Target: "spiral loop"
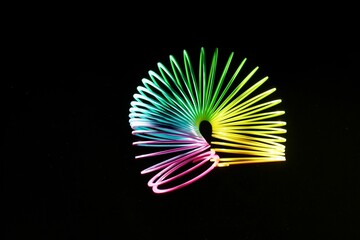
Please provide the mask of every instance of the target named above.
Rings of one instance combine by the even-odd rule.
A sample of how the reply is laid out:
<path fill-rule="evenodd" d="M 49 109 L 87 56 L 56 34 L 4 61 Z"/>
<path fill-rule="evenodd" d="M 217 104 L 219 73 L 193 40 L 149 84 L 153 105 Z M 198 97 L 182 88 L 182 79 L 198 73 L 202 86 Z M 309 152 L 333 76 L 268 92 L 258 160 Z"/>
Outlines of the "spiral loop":
<path fill-rule="evenodd" d="M 136 156 L 135 159 L 158 157 L 162 160 L 158 163 L 143 170 L 142 175 L 158 171 L 148 182 L 148 186 L 152 188 L 155 193 L 163 193 L 173 191 L 188 185 L 204 176 L 216 167 L 221 167 L 239 164 L 285 161 L 285 138 L 279 135 L 286 133 L 286 122 L 275 119 L 284 114 L 282 110 L 269 110 L 282 102 L 280 99 L 268 101 L 264 101 L 268 96 L 275 92 L 275 87 L 257 94 L 253 93 L 267 81 L 268 77 L 263 78 L 248 87 L 249 82 L 259 67 L 254 68 L 245 78 L 239 81 L 238 76 L 246 61 L 245 57 L 233 74 L 229 77 L 229 69 L 234 53 L 230 54 L 224 68 L 220 74 L 217 73 L 218 49 L 214 51 L 209 72 L 206 68 L 205 50 L 201 47 L 198 72 L 196 76 L 186 49 L 183 53 L 183 68 L 171 54 L 170 57 L 171 71 L 162 64 L 158 63 L 158 72 L 149 71 L 149 78 L 142 78 L 143 85 L 138 87 L 130 108 L 129 121 L 133 135 L 141 139 L 133 142 L 135 146 L 158 148 L 158 150 Z M 201 134 L 199 128 L 201 121 L 208 121 L 212 126 L 212 136 L 213 140 L 210 145 Z"/>

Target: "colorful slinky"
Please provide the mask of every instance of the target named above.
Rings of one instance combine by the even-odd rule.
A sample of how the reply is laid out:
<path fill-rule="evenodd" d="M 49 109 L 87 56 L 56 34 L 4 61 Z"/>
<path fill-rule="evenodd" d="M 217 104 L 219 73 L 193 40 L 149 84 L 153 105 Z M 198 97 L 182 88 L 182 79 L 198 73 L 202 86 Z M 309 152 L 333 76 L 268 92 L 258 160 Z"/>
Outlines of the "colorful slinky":
<path fill-rule="evenodd" d="M 215 168 L 238 164 L 259 163 L 285 161 L 285 138 L 280 135 L 286 133 L 285 126 L 287 122 L 278 120 L 285 112 L 274 108 L 281 100 L 266 100 L 277 88 L 272 88 L 265 91 L 256 92 L 269 78 L 265 77 L 251 84 L 251 79 L 258 69 L 257 66 L 239 81 L 239 74 L 244 67 L 246 57 L 242 60 L 238 67 L 231 70 L 231 63 L 234 53 L 230 54 L 222 70 L 217 69 L 218 57 L 218 48 L 213 52 L 210 69 L 206 67 L 205 49 L 201 48 L 198 68 L 194 69 L 187 51 L 183 50 L 183 61 L 182 65 L 170 54 L 170 68 L 165 67 L 162 63 L 158 63 L 158 72 L 149 70 L 149 78 L 142 78 L 142 86 L 138 86 L 130 106 L 129 120 L 133 135 L 137 138 L 132 145 L 146 147 L 152 151 L 136 155 L 136 159 L 147 159 L 151 162 L 158 161 L 141 172 L 142 174 L 155 173 L 147 184 L 156 193 L 163 193 L 179 189 L 201 178 Z M 208 121 L 212 127 L 212 140 L 210 145 L 201 133 L 199 128 L 202 121 Z"/>

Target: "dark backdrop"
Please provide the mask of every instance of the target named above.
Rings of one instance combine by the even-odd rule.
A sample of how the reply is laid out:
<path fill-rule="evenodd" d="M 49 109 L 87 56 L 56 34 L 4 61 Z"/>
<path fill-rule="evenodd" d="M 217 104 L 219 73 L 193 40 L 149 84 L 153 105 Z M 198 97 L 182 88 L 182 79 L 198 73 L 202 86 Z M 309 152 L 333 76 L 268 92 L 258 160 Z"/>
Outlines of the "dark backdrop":
<path fill-rule="evenodd" d="M 125 15 L 128 9 L 123 9 L 120 14 L 92 11 L 82 15 L 85 10 L 75 12 L 75 18 L 65 22 L 66 14 L 48 24 L 43 17 L 33 23 L 22 20 L 16 36 L 10 39 L 13 45 L 9 59 L 10 75 L 2 88 L 4 120 L 1 166 L 4 215 L 6 239 L 22 239 L 33 236 L 37 239 L 306 239 L 310 238 L 355 239 L 359 236 L 359 137 L 358 62 L 357 43 L 351 17 L 339 21 L 337 15 L 318 16 L 318 12 L 313 13 L 311 21 L 305 12 L 294 15 L 290 12 L 274 21 L 275 14 L 270 14 L 258 23 L 255 18 L 242 16 L 245 10 L 221 17 L 216 14 L 193 15 L 190 22 L 186 13 L 175 15 L 149 12 L 145 15 L 134 10 Z M 225 59 L 233 50 L 236 63 L 247 57 L 249 66 L 260 66 L 259 73 L 270 77 L 269 84 L 277 87 L 287 123 L 286 162 L 237 166 L 216 169 L 196 183 L 170 194 L 156 195 L 145 185 L 150 176 L 139 174 L 147 163 L 133 159 L 137 150 L 133 148 L 128 116 L 132 96 L 149 70 L 156 70 L 156 62 L 167 64 L 169 54 L 181 59 L 183 49 L 187 50 L 196 63 L 202 46 L 205 50 L 208 58 L 215 48 L 219 48 L 219 57 Z"/>

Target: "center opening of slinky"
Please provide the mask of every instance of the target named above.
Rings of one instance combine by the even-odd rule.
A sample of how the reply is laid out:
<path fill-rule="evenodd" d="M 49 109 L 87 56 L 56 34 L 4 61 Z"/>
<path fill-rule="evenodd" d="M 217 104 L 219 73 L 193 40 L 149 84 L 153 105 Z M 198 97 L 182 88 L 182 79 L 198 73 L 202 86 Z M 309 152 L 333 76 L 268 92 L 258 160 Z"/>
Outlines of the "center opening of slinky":
<path fill-rule="evenodd" d="M 212 126 L 210 122 L 205 120 L 204 120 L 200 122 L 200 124 L 199 128 L 200 132 L 205 139 L 209 144 L 211 144 L 212 136 Z"/>

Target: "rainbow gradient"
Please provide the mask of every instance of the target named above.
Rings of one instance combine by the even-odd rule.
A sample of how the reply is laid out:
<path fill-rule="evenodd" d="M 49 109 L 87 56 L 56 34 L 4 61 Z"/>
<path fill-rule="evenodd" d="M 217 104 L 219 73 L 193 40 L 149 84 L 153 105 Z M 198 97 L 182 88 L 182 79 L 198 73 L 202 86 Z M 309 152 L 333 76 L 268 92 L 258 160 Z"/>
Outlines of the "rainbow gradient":
<path fill-rule="evenodd" d="M 176 190 L 188 185 L 201 178 L 217 167 L 225 167 L 238 164 L 263 163 L 285 161 L 285 145 L 286 139 L 281 135 L 286 133 L 286 122 L 278 120 L 286 112 L 273 108 L 281 103 L 281 99 L 271 100 L 266 100 L 277 88 L 273 88 L 258 92 L 261 86 L 268 80 L 267 76 L 250 84 L 259 67 L 256 67 L 239 80 L 239 74 L 244 67 L 246 58 L 231 72 L 231 63 L 234 55 L 233 51 L 229 56 L 224 67 L 219 70 L 218 66 L 218 48 L 214 51 L 209 70 L 206 65 L 205 50 L 201 48 L 198 68 L 194 69 L 187 51 L 183 50 L 183 62 L 182 66 L 171 54 L 169 69 L 159 62 L 157 72 L 149 70 L 149 78 L 142 78 L 142 85 L 137 87 L 137 92 L 133 96 L 130 109 L 129 120 L 133 135 L 137 138 L 133 143 L 134 146 L 145 147 L 151 151 L 137 155 L 135 159 L 149 159 L 154 158 L 157 162 L 142 171 L 142 174 L 154 173 L 147 185 L 156 193 L 164 193 Z M 209 144 L 202 135 L 199 128 L 202 121 L 208 121 L 212 127 L 212 137 L 213 141 Z"/>

